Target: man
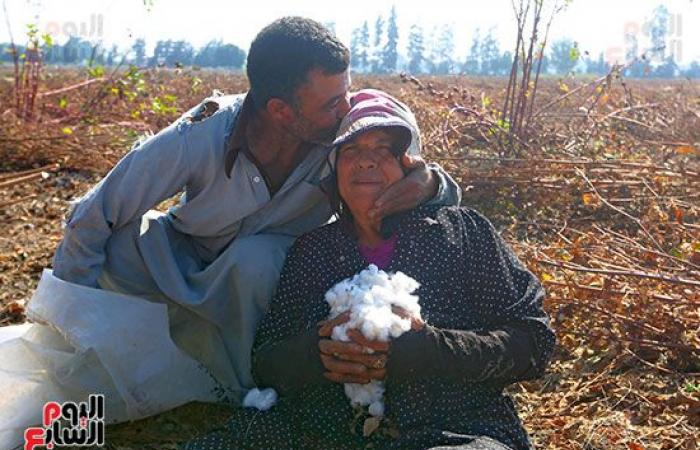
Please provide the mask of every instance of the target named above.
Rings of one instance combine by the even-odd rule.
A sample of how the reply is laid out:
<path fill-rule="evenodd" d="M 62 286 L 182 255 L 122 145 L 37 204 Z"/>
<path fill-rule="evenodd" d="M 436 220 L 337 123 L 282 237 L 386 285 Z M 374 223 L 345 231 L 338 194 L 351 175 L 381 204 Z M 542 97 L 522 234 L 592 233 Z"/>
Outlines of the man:
<path fill-rule="evenodd" d="M 262 30 L 251 45 L 246 68 L 251 90 L 245 95 L 218 97 L 206 100 L 161 132 L 132 149 L 107 176 L 74 205 L 66 224 L 65 235 L 54 257 L 54 275 L 64 281 L 114 291 L 167 304 L 170 333 L 178 347 L 202 363 L 237 400 L 253 383 L 250 371 L 250 352 L 256 326 L 273 294 L 287 249 L 296 237 L 325 223 L 330 217 L 329 203 L 317 185 L 327 172 L 327 153 L 341 119 L 350 108 L 349 50 L 326 29 L 312 20 L 291 17 L 280 19 Z M 407 162 L 411 174 L 380 197 L 375 213 L 382 217 L 427 201 L 459 203 L 459 187 L 440 169 L 415 160 Z M 148 210 L 184 188 L 180 204 L 163 214 Z"/>

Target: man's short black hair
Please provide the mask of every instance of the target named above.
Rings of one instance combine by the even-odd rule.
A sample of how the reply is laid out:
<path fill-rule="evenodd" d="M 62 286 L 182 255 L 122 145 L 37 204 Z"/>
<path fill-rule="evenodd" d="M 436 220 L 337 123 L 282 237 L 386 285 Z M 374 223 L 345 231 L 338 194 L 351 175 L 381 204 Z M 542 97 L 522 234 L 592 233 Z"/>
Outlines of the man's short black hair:
<path fill-rule="evenodd" d="M 275 21 L 261 30 L 252 42 L 247 61 L 247 73 L 255 108 L 263 108 L 271 98 L 279 98 L 293 105 L 297 105 L 296 91 L 307 79 L 308 73 L 313 69 L 320 69 L 326 74 L 339 74 L 348 69 L 350 54 L 346 46 L 341 43 L 331 31 L 316 21 L 301 17 L 285 17 Z"/>

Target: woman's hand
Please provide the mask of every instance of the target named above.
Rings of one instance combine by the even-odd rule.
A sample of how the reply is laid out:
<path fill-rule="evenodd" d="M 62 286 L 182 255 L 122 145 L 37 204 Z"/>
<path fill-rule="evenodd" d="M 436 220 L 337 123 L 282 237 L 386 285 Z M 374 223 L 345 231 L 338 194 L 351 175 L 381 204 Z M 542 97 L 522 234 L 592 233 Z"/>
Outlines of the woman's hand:
<path fill-rule="evenodd" d="M 389 346 L 389 342 L 371 341 L 366 339 L 359 331 L 352 329 L 347 333 L 352 342 L 345 342 L 323 339 L 319 341 L 320 356 L 323 364 L 327 371 L 323 376 L 331 381 L 339 383 L 350 383 L 365 384 L 373 380 L 382 380 L 386 373 L 385 368 Z M 349 321 L 349 313 L 343 313 L 337 317 L 320 323 L 319 336 L 329 338 L 334 327 Z"/>
<path fill-rule="evenodd" d="M 392 306 L 392 312 L 397 315 L 403 318 L 403 319 L 407 319 L 411 320 L 411 329 L 415 331 L 420 331 L 425 327 L 425 323 L 421 317 L 402 308 L 397 306 Z"/>

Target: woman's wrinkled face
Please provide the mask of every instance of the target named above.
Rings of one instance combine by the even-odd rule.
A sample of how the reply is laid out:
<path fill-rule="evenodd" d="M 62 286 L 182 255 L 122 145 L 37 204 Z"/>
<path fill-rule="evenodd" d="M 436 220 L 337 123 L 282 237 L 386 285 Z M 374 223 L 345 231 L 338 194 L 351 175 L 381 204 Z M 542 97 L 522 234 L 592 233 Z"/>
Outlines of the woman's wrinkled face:
<path fill-rule="evenodd" d="M 387 130 L 376 129 L 364 132 L 342 146 L 338 150 L 336 165 L 338 186 L 340 195 L 353 213 L 370 210 L 375 201 L 387 187 L 404 177 L 404 173 L 399 161 L 392 152 L 395 142 L 395 136 Z"/>

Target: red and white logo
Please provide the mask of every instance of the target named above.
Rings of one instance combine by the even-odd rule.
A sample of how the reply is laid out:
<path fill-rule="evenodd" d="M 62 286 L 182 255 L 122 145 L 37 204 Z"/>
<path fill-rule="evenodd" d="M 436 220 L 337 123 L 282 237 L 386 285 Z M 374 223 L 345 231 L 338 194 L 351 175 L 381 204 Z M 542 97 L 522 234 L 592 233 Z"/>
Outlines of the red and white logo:
<path fill-rule="evenodd" d="M 44 405 L 43 412 L 42 426 L 27 428 L 24 433 L 24 450 L 33 450 L 35 446 L 45 446 L 50 450 L 56 446 L 104 446 L 105 437 L 104 408 L 104 394 L 90 394 L 88 401 L 79 403 L 67 402 L 60 404 L 56 402 L 49 402 Z"/>

